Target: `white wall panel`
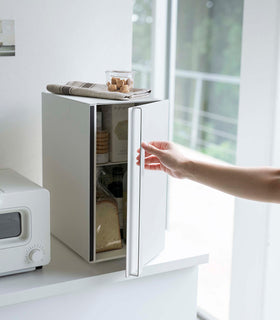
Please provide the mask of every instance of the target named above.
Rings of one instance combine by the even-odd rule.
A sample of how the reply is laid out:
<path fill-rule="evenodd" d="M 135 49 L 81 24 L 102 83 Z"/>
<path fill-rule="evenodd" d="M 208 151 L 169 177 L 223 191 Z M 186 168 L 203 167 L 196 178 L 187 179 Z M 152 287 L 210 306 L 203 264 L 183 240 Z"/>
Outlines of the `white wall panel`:
<path fill-rule="evenodd" d="M 0 167 L 10 167 L 36 182 L 41 183 L 41 99 L 40 95 L 48 83 L 64 83 L 71 80 L 94 81 L 105 82 L 104 71 L 108 69 L 130 69 L 131 65 L 132 23 L 131 25 L 132 5 L 132 0 L 123 0 L 119 2 L 112 0 L 83 0 L 79 1 L 69 0 L 22 0 L 0 0 L 0 19 L 7 20 L 15 20 L 16 57 L 0 57 Z"/>
<path fill-rule="evenodd" d="M 276 103 L 276 90 L 278 57 L 277 53 L 278 47 L 279 0 L 269 0 L 264 2 L 260 0 L 245 0 L 243 26 L 242 53 L 240 97 L 238 133 L 237 164 L 244 166 L 269 166 L 273 164 L 272 158 L 273 152 L 274 130 Z M 258 320 L 263 319 L 264 314 L 265 292 L 267 273 L 270 205 L 265 203 L 237 199 L 235 211 L 232 274 L 231 305 L 230 320 Z M 274 315 L 275 319 L 279 317 Z"/>

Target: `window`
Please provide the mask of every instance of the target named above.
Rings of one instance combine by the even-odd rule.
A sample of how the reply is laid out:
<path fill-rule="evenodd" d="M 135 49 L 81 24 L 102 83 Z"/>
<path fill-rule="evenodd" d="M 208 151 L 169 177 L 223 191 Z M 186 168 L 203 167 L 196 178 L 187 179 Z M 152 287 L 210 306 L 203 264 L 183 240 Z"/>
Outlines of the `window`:
<path fill-rule="evenodd" d="M 183 146 L 182 150 L 190 156 L 213 161 L 235 163 L 239 90 L 243 0 L 232 1 L 228 0 L 167 0 L 169 18 L 166 22 L 167 38 L 166 55 L 169 61 L 160 67 L 165 69 L 167 90 L 174 113 L 172 128 L 173 140 Z M 199 276 L 198 297 L 199 312 L 205 319 L 213 317 L 222 320 L 228 319 L 231 272 L 232 240 L 234 205 L 234 198 L 223 193 L 186 180 L 170 179 L 169 198 L 171 216 L 170 224 L 173 229 L 181 229 L 184 224 L 185 236 L 196 245 L 200 245 L 210 253 L 210 263 L 200 268 Z M 158 0 L 135 0 L 133 18 L 133 68 L 139 71 L 135 86 L 152 87 L 157 75 L 152 61 L 157 61 L 153 44 L 155 42 L 156 16 L 160 15 L 161 6 L 156 5 Z"/>
<path fill-rule="evenodd" d="M 133 62 L 133 68 L 136 72 L 135 77 L 135 87 L 142 88 L 149 88 L 151 85 L 152 56 L 152 34 L 153 12 L 153 1 L 149 0 L 134 0 L 133 13 L 132 19 L 133 23 L 133 52 L 132 56 Z"/>
<path fill-rule="evenodd" d="M 203 0 L 178 0 L 177 31 L 175 99 L 174 134 L 174 141 L 214 157 L 231 163 L 235 162 L 239 88 L 239 80 L 241 45 L 242 13 L 243 0 L 232 1 L 224 0 L 207 1 Z"/>

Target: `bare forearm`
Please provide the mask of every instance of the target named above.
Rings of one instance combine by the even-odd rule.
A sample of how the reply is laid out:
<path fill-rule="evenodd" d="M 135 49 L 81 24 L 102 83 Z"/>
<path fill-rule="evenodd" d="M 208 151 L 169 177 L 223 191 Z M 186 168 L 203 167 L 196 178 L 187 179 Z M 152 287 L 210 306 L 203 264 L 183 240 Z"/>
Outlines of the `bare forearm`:
<path fill-rule="evenodd" d="M 227 165 L 222 165 L 192 160 L 186 155 L 180 149 L 176 144 L 164 141 L 153 141 L 148 144 L 143 142 L 141 145 L 145 151 L 145 168 L 151 170 L 161 170 L 176 178 L 187 178 L 238 197 L 259 201 L 280 203 L 280 169 L 268 167 L 249 168 Z M 138 149 L 137 164 L 140 165 L 140 149 Z"/>
<path fill-rule="evenodd" d="M 249 168 L 226 165 L 221 165 L 196 161 L 186 161 L 184 167 L 185 177 L 197 182 L 198 182 L 238 197 L 246 198 L 248 199 L 269 202 L 275 202 L 280 203 L 280 170 L 278 169 L 266 167 L 258 168 Z"/>

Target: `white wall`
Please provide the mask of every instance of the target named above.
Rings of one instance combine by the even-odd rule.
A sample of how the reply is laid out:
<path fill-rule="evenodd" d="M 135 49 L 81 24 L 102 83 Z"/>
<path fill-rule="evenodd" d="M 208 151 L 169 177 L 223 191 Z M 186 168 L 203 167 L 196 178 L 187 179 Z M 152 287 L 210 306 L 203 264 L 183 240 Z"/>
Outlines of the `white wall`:
<path fill-rule="evenodd" d="M 131 64 L 132 24 L 131 26 L 132 0 L 124 0 L 120 2 L 113 0 L 83 0 L 79 1 L 71 0 L 22 0 L 0 0 L 0 20 L 15 20 L 16 57 L 0 57 L 0 168 L 9 167 L 28 177 L 36 182 L 41 184 L 41 170 L 42 166 L 41 147 L 41 99 L 40 95 L 48 83 L 64 83 L 71 80 L 79 80 L 91 82 L 105 82 L 104 71 L 108 69 L 131 69 Z"/>
<path fill-rule="evenodd" d="M 280 163 L 273 163 L 273 153 L 275 148 L 279 149 L 279 145 L 274 144 L 275 133 L 274 128 L 276 119 L 275 114 L 277 106 L 276 100 L 277 94 L 277 78 L 279 25 L 279 0 L 245 0 L 243 26 L 241 77 L 238 134 L 237 163 L 244 166 L 269 166 L 275 164 L 279 167 Z M 267 292 L 268 277 L 276 283 L 279 289 L 280 281 L 279 270 L 280 264 L 278 251 L 278 257 L 274 256 L 277 260 L 278 271 L 272 274 L 267 268 L 269 261 L 269 241 L 271 237 L 269 222 L 272 206 L 264 203 L 237 199 L 235 211 L 232 274 L 231 305 L 230 320 L 243 320 L 279 319 L 279 315 L 273 312 L 265 319 L 265 304 L 268 299 L 276 299 L 279 305 L 279 293 L 274 297 Z M 279 231 L 275 246 L 278 240 L 277 247 L 280 251 L 280 240 Z M 275 206 L 280 216 L 279 205 Z M 280 229 L 279 223 L 274 228 Z"/>
<path fill-rule="evenodd" d="M 268 320 L 280 318 L 279 313 L 279 299 L 280 277 L 280 231 L 279 233 L 280 225 L 280 204 L 272 204 L 269 209 L 268 232 L 267 253 L 267 257 L 265 275 L 264 298 L 264 306 L 263 319 Z M 277 62 L 275 65 L 275 71 L 277 78 L 275 82 L 276 86 L 276 109 L 274 115 L 273 140 L 272 165 L 279 168 L 280 166 L 280 16 L 280 4 L 278 0 L 278 7 L 276 7 L 278 15 L 277 23 L 275 21 L 275 26 L 277 29 L 277 38 L 275 41 L 275 50 L 277 53 Z"/>
<path fill-rule="evenodd" d="M 14 30 L 14 20 L 4 20 L 0 21 L 0 42 L 4 43 L 2 44 L 7 46 L 10 45 L 14 45 L 15 41 Z"/>

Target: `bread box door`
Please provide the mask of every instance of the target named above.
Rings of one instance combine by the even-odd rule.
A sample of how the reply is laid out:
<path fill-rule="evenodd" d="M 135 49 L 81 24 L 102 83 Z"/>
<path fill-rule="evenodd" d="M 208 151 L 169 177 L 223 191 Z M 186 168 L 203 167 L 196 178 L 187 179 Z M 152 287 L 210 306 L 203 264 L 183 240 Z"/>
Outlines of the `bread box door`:
<path fill-rule="evenodd" d="M 137 148 L 140 148 L 141 142 L 147 142 L 168 139 L 168 101 L 161 101 L 159 102 L 136 106 L 129 109 L 128 124 L 128 185 L 127 222 L 127 235 L 126 276 L 140 276 L 144 265 L 160 253 L 164 246 L 165 235 L 166 213 L 167 176 L 164 172 L 144 170 L 144 153 L 141 148 L 141 154 L 140 167 L 136 165 Z"/>

